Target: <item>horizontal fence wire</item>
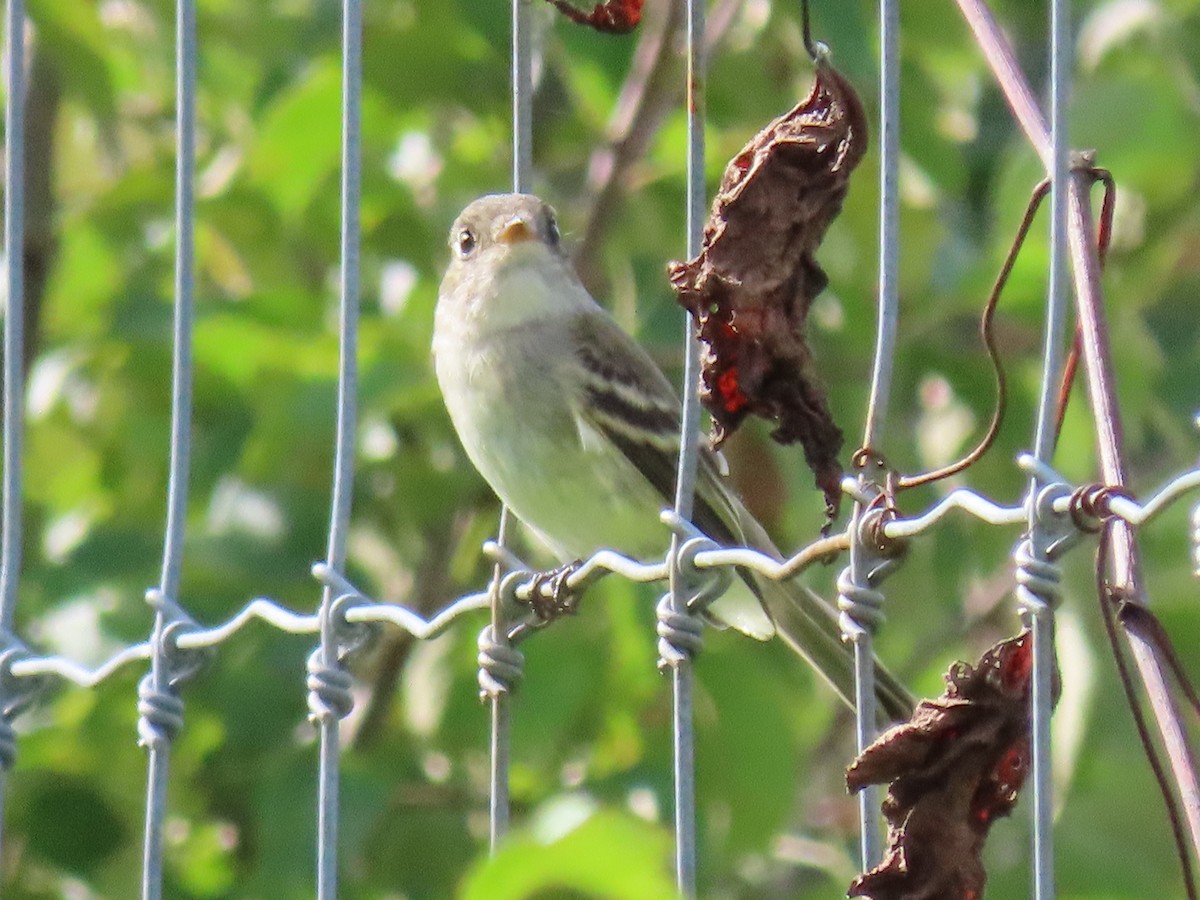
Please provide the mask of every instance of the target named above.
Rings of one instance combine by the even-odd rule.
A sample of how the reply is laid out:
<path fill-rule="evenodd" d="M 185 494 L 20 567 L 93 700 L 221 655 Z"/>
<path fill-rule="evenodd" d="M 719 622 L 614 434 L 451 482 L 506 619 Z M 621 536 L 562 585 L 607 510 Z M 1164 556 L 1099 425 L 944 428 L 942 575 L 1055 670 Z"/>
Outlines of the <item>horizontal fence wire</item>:
<path fill-rule="evenodd" d="M 5 9 L 5 286 L 2 526 L 0 541 L 0 710 L 6 730 L 42 685 L 58 682 L 93 688 L 130 666 L 149 666 L 139 690 L 139 736 L 149 751 L 141 896 L 154 900 L 162 895 L 163 837 L 171 740 L 184 723 L 179 688 L 207 655 L 253 626 L 317 638 L 307 680 L 312 717 L 319 729 L 316 880 L 318 899 L 332 900 L 337 892 L 340 720 L 349 710 L 349 677 L 342 664 L 366 631 L 387 624 L 422 640 L 435 639 L 465 616 L 492 612 L 490 668 L 480 670 L 481 683 L 501 672 L 519 678 L 519 654 L 510 645 L 539 629 L 527 604 L 545 581 L 505 546 L 506 516 L 484 552 L 497 566 L 489 589 L 464 595 L 431 617 L 359 590 L 344 573 L 353 481 L 356 416 L 361 167 L 361 0 L 342 0 L 342 171 L 338 407 L 327 558 L 312 567 L 322 595 L 316 613 L 296 612 L 267 597 L 254 598 L 224 623 L 205 627 L 189 619 L 179 596 L 191 434 L 196 39 L 195 0 L 176 0 L 176 130 L 174 336 L 169 480 L 161 581 L 147 596 L 154 617 L 149 639 L 120 649 L 95 668 L 28 650 L 10 633 L 21 565 L 24 380 L 23 361 L 24 3 L 10 0 Z M 1076 499 L 1089 486 L 1072 484 L 1052 468 L 1052 390 L 1062 366 L 1072 240 L 1084 232 L 1065 123 L 1069 88 L 1069 11 L 1065 0 L 1050 0 L 1051 122 L 1049 129 L 1007 46 L 987 38 L 995 24 L 982 0 L 958 0 L 990 64 L 1012 80 L 1014 112 L 1052 173 L 1051 255 L 1041 392 L 1032 452 L 1015 461 L 1029 488 L 1020 502 L 1003 504 L 960 487 L 917 516 L 892 518 L 878 526 L 888 539 L 916 539 L 957 511 L 992 526 L 1029 529 L 1015 556 L 1021 602 L 1031 615 L 1035 640 L 1034 793 L 1034 895 L 1042 900 L 1054 897 L 1049 728 L 1054 593 L 1058 558 L 1079 540 L 1087 523 Z M 661 561 L 646 563 L 604 549 L 574 569 L 565 584 L 577 591 L 612 573 L 635 582 L 668 582 L 670 614 L 691 616 L 688 591 L 708 573 L 750 569 L 772 580 L 793 579 L 832 550 L 850 549 L 850 569 L 841 600 L 857 653 L 860 749 L 874 737 L 871 639 L 854 617 L 855 591 L 875 591 L 860 515 L 882 487 L 869 479 L 846 476 L 841 488 L 857 505 L 846 533 L 816 541 L 781 561 L 745 547 L 719 547 L 690 525 L 699 425 L 697 345 L 687 322 L 682 443 L 674 504 L 661 515 L 673 535 Z M 883 438 L 898 313 L 899 0 L 881 0 L 881 174 L 879 327 L 864 443 L 875 448 Z M 681 896 L 696 895 L 694 746 L 689 655 L 672 658 L 676 879 Z M 687 152 L 686 247 L 690 258 L 699 252 L 706 207 L 704 172 L 704 12 L 703 0 L 680 0 L 686 4 Z M 519 192 L 532 189 L 532 0 L 512 0 L 513 187 Z M 510 685 L 491 693 L 491 841 L 494 850 L 508 824 Z M 1131 533 L 1200 486 L 1200 466 L 1177 475 L 1143 501 L 1107 495 L 1104 508 Z M 861 802 L 862 865 L 870 867 L 880 858 L 877 794 Z M 0 803 L 2 807 L 15 738 L 0 735 Z M 1200 842 L 1195 785 L 1180 778 L 1194 838 Z M 1118 444 L 1104 445 L 1107 476 L 1122 476 Z M 1117 574 L 1134 583 L 1139 577 L 1131 554 Z M 1186 741 L 1161 724 L 1168 743 Z M 1096 417 L 1113 416 L 1116 410 L 1099 408 Z"/>

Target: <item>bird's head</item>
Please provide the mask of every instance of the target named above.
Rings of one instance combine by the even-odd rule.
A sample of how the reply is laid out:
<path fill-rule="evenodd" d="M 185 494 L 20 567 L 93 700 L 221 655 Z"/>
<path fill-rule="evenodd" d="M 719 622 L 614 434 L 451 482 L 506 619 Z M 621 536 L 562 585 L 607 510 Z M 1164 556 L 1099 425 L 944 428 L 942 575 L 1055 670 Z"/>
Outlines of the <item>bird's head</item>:
<path fill-rule="evenodd" d="M 510 256 L 521 257 L 546 251 L 556 256 L 562 256 L 561 238 L 554 209 L 536 196 L 528 194 L 495 194 L 481 197 L 467 206 L 455 221 L 450 231 L 449 242 L 455 263 L 474 266 L 480 260 L 498 262 Z"/>
<path fill-rule="evenodd" d="M 528 321 L 539 321 L 593 304 L 577 278 L 563 247 L 554 209 L 536 196 L 525 194 L 486 195 L 470 203 L 456 219 L 448 235 L 452 258 L 440 291 L 439 309 L 444 318 L 475 322 L 480 330 L 500 329 Z"/>

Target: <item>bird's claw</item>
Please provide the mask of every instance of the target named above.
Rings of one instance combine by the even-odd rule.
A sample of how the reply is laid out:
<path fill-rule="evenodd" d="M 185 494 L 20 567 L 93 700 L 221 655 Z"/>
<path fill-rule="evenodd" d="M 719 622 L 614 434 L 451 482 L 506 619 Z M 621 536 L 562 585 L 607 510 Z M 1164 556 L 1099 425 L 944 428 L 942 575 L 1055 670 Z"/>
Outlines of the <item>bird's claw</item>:
<path fill-rule="evenodd" d="M 539 625 L 547 624 L 563 615 L 572 614 L 577 611 L 581 593 L 572 589 L 568 583 L 570 578 L 582 565 L 582 560 L 576 560 L 551 570 L 534 574 L 531 579 L 528 604 L 536 617 Z"/>

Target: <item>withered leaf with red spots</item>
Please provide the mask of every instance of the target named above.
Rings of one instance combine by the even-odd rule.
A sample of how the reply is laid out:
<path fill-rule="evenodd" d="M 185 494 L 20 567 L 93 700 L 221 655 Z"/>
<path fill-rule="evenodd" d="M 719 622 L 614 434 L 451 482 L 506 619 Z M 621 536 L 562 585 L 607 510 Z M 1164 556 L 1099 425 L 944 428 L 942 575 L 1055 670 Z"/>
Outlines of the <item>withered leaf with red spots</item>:
<path fill-rule="evenodd" d="M 1011 813 L 1029 767 L 1030 689 L 1032 674 L 1032 638 L 1027 630 L 990 648 L 976 667 L 960 662 L 951 667 L 946 677 L 947 690 L 939 699 L 921 701 L 910 720 L 885 732 L 854 761 L 847 773 L 848 788 L 855 792 L 870 784 L 890 784 L 882 809 L 888 824 L 888 851 L 881 864 L 854 880 L 847 895 L 875 900 L 981 900 L 987 878 L 980 854 L 992 822 Z"/>
<path fill-rule="evenodd" d="M 602 33 L 627 34 L 633 31 L 640 23 L 644 0 L 606 0 L 596 4 L 589 13 L 574 6 L 567 0 L 546 0 L 569 19 L 579 24 L 587 25 Z"/>
<path fill-rule="evenodd" d="M 806 321 L 812 301 L 826 287 L 827 277 L 813 257 L 830 223 L 840 211 L 850 176 L 867 148 L 866 118 L 859 99 L 847 81 L 822 58 L 810 97 L 763 129 L 727 166 L 705 230 L 701 252 L 692 262 L 671 264 L 669 273 L 680 303 L 694 315 L 704 349 L 700 396 L 713 418 L 713 443 L 718 446 L 751 412 L 776 424 L 772 436 L 781 443 L 800 442 L 832 514 L 836 509 L 840 491 L 842 433 L 834 422 L 806 340 Z"/>

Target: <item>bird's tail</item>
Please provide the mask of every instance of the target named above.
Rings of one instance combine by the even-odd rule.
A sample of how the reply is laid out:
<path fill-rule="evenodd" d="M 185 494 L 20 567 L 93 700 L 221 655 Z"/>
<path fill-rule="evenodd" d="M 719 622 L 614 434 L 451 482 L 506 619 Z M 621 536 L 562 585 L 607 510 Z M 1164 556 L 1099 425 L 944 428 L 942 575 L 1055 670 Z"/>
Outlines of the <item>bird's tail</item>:
<path fill-rule="evenodd" d="M 792 581 L 775 582 L 752 573 L 745 573 L 752 589 L 758 594 L 774 623 L 779 636 L 829 683 L 844 701 L 853 708 L 855 693 L 853 647 L 842 640 L 836 612 L 824 599 L 802 584 Z M 875 690 L 878 724 L 908 720 L 916 703 L 914 697 L 892 673 L 876 659 Z"/>
<path fill-rule="evenodd" d="M 774 581 L 748 571 L 741 571 L 741 575 L 759 599 L 774 623 L 777 634 L 818 672 L 853 709 L 855 701 L 854 647 L 843 640 L 837 613 L 831 605 L 808 587 L 796 581 Z M 907 720 L 914 710 L 915 698 L 894 675 L 876 659 L 875 692 L 877 703 L 877 718 L 880 724 Z M 779 560 L 780 555 L 763 528 L 745 508 L 733 503 L 732 509 L 738 520 L 737 524 L 744 544 Z"/>

